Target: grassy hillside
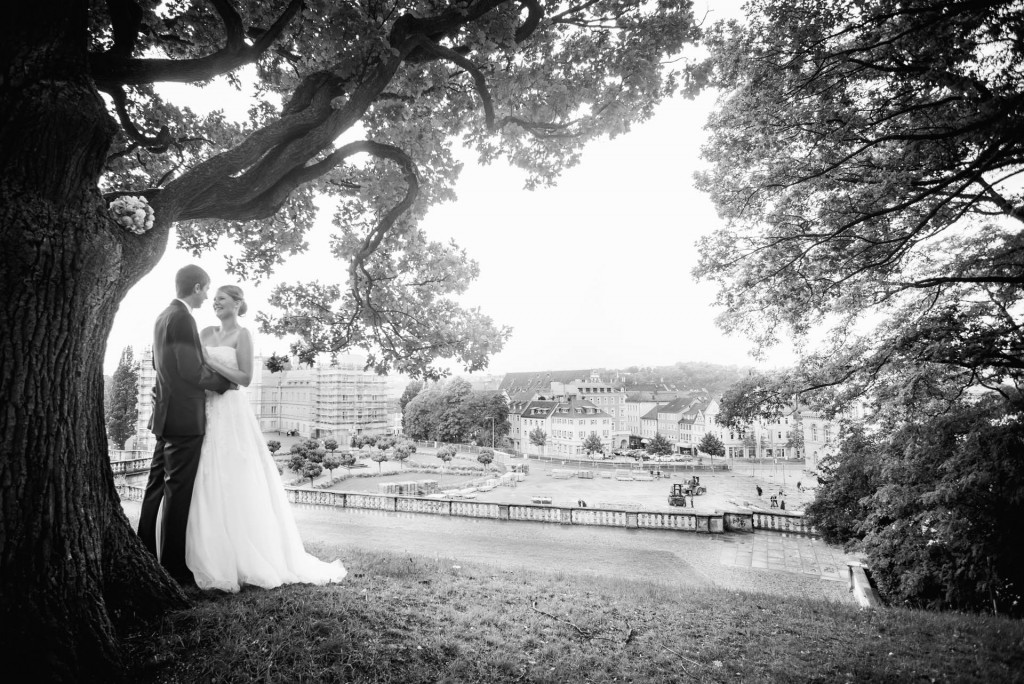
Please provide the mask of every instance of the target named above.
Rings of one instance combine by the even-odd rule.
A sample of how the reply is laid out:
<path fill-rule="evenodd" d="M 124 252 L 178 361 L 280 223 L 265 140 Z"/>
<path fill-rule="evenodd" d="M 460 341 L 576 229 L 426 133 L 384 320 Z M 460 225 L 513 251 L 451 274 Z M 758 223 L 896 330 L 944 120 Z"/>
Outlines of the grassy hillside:
<path fill-rule="evenodd" d="M 576 575 L 513 572 L 419 557 L 345 551 L 350 575 L 343 584 L 326 587 L 293 586 L 275 590 L 245 589 L 239 595 L 202 594 L 196 605 L 126 639 L 134 682 L 746 682 L 1024 682 L 1024 624 L 1001 618 L 895 610 L 867 612 L 830 603 L 720 590 L 693 591 L 645 581 L 621 582 Z M 310 547 L 323 558 L 336 556 L 332 549 Z"/>

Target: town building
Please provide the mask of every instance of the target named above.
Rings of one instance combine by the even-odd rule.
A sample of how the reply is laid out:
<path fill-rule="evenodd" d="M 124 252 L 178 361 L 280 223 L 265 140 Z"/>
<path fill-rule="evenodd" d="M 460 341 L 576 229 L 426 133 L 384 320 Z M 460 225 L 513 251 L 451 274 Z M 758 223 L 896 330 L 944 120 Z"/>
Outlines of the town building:
<path fill-rule="evenodd" d="M 612 449 L 613 420 L 611 416 L 588 400 L 581 400 L 574 397 L 567 400 L 532 400 L 516 402 L 510 405 L 509 418 L 511 427 L 510 436 L 514 449 L 528 455 L 541 455 L 556 456 L 585 455 L 583 443 L 591 434 L 597 435 L 603 446 L 602 455 Z M 529 434 L 539 429 L 544 433 L 544 444 L 534 444 Z"/>
<path fill-rule="evenodd" d="M 346 445 L 357 434 L 383 435 L 400 433 L 400 415 L 397 409 L 397 400 L 389 401 L 387 378 L 364 368 L 366 359 L 359 355 L 339 355 L 335 361 L 325 359 L 311 367 L 301 367 L 294 358 L 287 369 L 274 374 L 266 369 L 264 357 L 255 357 L 253 378 L 249 386 L 238 391 L 245 391 L 263 432 L 294 432 L 303 437 L 321 438 L 332 437 Z M 155 382 L 151 347 L 145 347 L 141 355 L 138 385 L 138 420 L 132 450 L 153 451 L 156 439 L 147 427 L 153 408 L 152 392 Z"/>
<path fill-rule="evenodd" d="M 366 359 L 360 355 L 350 354 L 319 360 L 311 367 L 302 367 L 294 360 L 290 369 L 271 374 L 258 357 L 256 366 L 259 370 L 251 394 L 262 431 L 294 432 L 301 436 L 319 439 L 331 437 L 346 445 L 356 435 L 372 435 L 381 436 L 394 433 L 394 418 L 390 417 L 387 378 L 365 369 Z"/>

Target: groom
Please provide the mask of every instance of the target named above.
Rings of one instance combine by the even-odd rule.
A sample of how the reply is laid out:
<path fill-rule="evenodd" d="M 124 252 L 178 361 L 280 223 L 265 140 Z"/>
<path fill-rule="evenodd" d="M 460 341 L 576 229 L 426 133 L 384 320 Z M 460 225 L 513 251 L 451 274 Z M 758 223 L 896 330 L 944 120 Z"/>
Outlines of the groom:
<path fill-rule="evenodd" d="M 177 297 L 157 318 L 154 332 L 153 361 L 156 372 L 153 413 L 149 425 L 157 440 L 140 514 L 138 534 L 148 550 L 158 557 L 169 574 L 184 587 L 195 583 L 185 561 L 185 538 L 194 481 L 196 476 L 205 429 L 205 389 L 221 393 L 236 386 L 204 365 L 198 330 L 190 310 L 197 308 L 208 298 L 210 278 L 198 265 L 188 265 L 179 270 L 175 278 Z M 158 554 L 156 528 L 161 500 L 163 509 L 160 533 L 162 550 Z"/>

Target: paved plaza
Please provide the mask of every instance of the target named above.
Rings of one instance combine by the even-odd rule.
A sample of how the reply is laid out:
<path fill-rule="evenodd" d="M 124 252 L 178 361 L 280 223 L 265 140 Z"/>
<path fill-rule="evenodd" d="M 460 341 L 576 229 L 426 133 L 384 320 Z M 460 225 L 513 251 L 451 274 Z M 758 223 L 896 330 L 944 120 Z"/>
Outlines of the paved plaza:
<path fill-rule="evenodd" d="M 567 525 L 536 522 L 502 521 L 304 505 L 294 505 L 296 519 L 307 547 L 324 557 L 340 553 L 343 562 L 347 550 L 377 551 L 451 560 L 452 564 L 479 563 L 501 569 L 520 569 L 564 574 L 585 582 L 587 576 L 626 580 L 645 579 L 684 589 L 695 587 L 715 587 L 793 597 L 801 597 L 857 605 L 846 583 L 846 562 L 856 558 L 811 537 L 772 532 L 708 534 L 674 531 Z M 137 522 L 139 503 L 127 501 L 123 505 L 134 526 Z"/>
<path fill-rule="evenodd" d="M 847 563 L 862 559 L 813 537 L 769 531 L 716 534 L 474 519 L 421 514 L 297 505 L 293 508 L 305 543 L 322 555 L 360 549 L 449 559 L 454 563 L 480 563 L 508 569 L 515 568 L 628 580 L 642 578 L 680 587 L 716 587 L 857 604 L 847 585 Z M 690 511 L 666 503 L 671 486 L 697 474 L 708 493 L 693 498 L 696 513 L 729 510 L 771 510 L 769 498 L 773 493 L 787 502 L 786 511 L 798 512 L 813 499 L 814 479 L 797 464 L 739 464 L 729 471 L 662 472 L 664 477 L 647 481 L 626 481 L 596 475 L 592 478 L 560 477 L 575 470 L 651 473 L 659 464 L 648 462 L 640 470 L 627 463 L 583 463 L 516 459 L 511 462 L 528 464 L 529 474 L 513 488 L 503 486 L 469 495 L 475 501 L 529 504 L 534 496 L 550 496 L 554 506 L 575 507 L 581 499 L 594 508 L 604 505 L 634 505 L 645 511 Z M 455 487 L 469 479 L 463 475 L 410 472 L 398 464 L 385 461 L 380 467 L 383 476 L 350 478 L 332 487 L 340 491 L 379 492 L 379 483 L 439 479 L 441 488 Z M 134 524 L 138 514 L 138 503 L 126 501 L 123 506 Z M 424 463 L 437 463 L 434 453 L 420 451 L 413 459 Z M 474 462 L 464 454 L 451 465 Z M 369 469 L 355 472 L 378 472 L 378 464 L 370 462 Z"/>

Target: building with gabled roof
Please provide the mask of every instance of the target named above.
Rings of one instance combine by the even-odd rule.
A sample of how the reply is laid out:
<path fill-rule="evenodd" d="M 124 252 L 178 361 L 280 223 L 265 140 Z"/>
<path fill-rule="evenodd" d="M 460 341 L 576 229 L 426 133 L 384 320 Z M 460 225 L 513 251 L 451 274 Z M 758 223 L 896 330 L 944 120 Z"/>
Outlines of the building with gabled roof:
<path fill-rule="evenodd" d="M 678 397 L 668 402 L 653 405 L 640 417 L 641 425 L 640 435 L 642 444 L 652 439 L 659 433 L 673 444 L 677 453 L 696 455 L 698 445 L 708 431 L 716 432 L 715 417 L 719 411 L 717 401 L 698 394 L 693 396 Z"/>
<path fill-rule="evenodd" d="M 601 440 L 606 452 L 612 448 L 613 430 L 613 417 L 590 401 L 571 398 L 567 400 L 533 400 L 510 403 L 509 418 L 511 428 L 509 436 L 514 449 L 528 455 L 558 455 L 571 456 L 584 454 L 583 442 L 591 434 L 596 434 Z M 531 443 L 529 434 L 538 429 L 542 430 L 547 438 L 543 446 Z"/>

